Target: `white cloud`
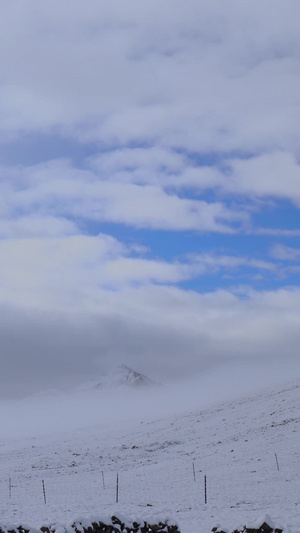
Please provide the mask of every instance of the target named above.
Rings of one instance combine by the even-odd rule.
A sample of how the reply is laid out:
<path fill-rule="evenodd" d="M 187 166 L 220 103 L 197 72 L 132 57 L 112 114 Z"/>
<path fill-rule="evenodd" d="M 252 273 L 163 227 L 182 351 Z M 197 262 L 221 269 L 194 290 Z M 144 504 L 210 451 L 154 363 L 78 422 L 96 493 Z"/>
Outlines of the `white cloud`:
<path fill-rule="evenodd" d="M 297 119 L 298 93 L 299 32 L 297 24 L 298 4 L 283 4 L 278 1 L 240 5 L 233 1 L 217 6 L 207 1 L 189 0 L 183 4 L 167 0 L 163 10 L 156 0 L 141 7 L 137 1 L 125 6 L 111 2 L 106 6 L 91 1 L 88 11 L 83 0 L 72 5 L 53 2 L 42 10 L 37 0 L 29 0 L 25 7 L 18 1 L 18 11 L 4 1 L 0 26 L 3 42 L 1 104 L 0 112 L 2 128 L 8 132 L 59 127 L 71 135 L 99 140 L 105 143 L 156 141 L 162 146 L 177 146 L 203 152 L 207 150 L 249 150 L 298 148 L 299 124 Z"/>
<path fill-rule="evenodd" d="M 292 229 L 270 228 L 258 228 L 252 232 L 258 235 L 271 235 L 275 236 L 292 237 L 299 237 L 300 235 L 300 229 Z"/>
<path fill-rule="evenodd" d="M 145 148 L 129 148 L 117 149 L 101 153 L 98 156 L 91 158 L 90 162 L 100 175 L 118 177 L 120 172 L 121 176 L 128 174 L 128 181 L 143 180 L 143 175 L 146 174 L 145 178 L 147 183 L 157 179 L 158 181 L 166 175 L 181 173 L 185 168 L 188 163 L 188 158 L 181 154 L 172 150 L 154 146 Z"/>
<path fill-rule="evenodd" d="M 219 187 L 223 184 L 224 177 L 221 171 L 213 166 L 199 166 L 186 154 L 177 151 L 155 146 L 151 146 L 146 148 L 125 148 L 112 150 L 99 154 L 95 157 L 89 159 L 89 163 L 92 169 L 100 176 L 108 180 L 121 183 L 131 183 L 147 185 L 157 185 L 165 189 L 171 189 L 177 192 L 182 189 L 191 189 L 198 192 Z"/>
<path fill-rule="evenodd" d="M 296 261 L 300 260 L 300 250 L 299 248 L 295 248 L 280 244 L 277 244 L 272 247 L 270 254 L 273 258 L 285 261 Z"/>
<path fill-rule="evenodd" d="M 3 178 L 0 187 L 3 191 L 2 200 L 3 217 L 10 221 L 12 217 L 26 216 L 53 217 L 92 221 L 106 221 L 126 224 L 144 228 L 178 230 L 191 230 L 227 233 L 235 232 L 237 227 L 247 221 L 247 214 L 235 209 L 230 209 L 220 202 L 209 202 L 202 200 L 183 198 L 173 193 L 167 193 L 160 184 L 150 185 L 142 185 L 134 183 L 123 183 L 113 178 L 109 179 L 101 174 L 75 169 L 65 161 L 55 161 L 26 168 L 2 169 Z"/>
<path fill-rule="evenodd" d="M 62 238 L 9 240 L 0 242 L 0 269 L 2 282 L 1 289 L 1 301 L 23 307 L 31 306 L 43 309 L 56 307 L 58 312 L 61 306 L 67 305 L 72 308 L 76 301 L 78 306 L 83 297 L 89 297 L 93 290 L 97 290 L 97 284 L 100 280 L 97 272 L 100 264 L 126 253 L 126 248 L 118 241 L 107 235 L 100 235 L 95 237 L 75 235 L 70 237 Z"/>
<path fill-rule="evenodd" d="M 6 219 L 0 221 L 0 237 L 5 239 L 9 238 L 18 239 L 22 238 L 39 237 L 45 238 L 60 237 L 78 234 L 78 228 L 76 224 L 69 220 L 58 217 L 30 215 L 30 216 L 20 217 L 16 219 Z"/>
<path fill-rule="evenodd" d="M 248 267 L 262 273 L 265 271 L 276 272 L 276 267 L 273 263 L 249 258 L 210 254 L 192 255 L 181 261 L 168 261 L 141 257 L 135 246 L 126 246 L 104 233 L 97 236 L 75 235 L 63 237 L 25 238 L 0 241 L 0 276 L 1 280 L 0 295 L 1 301 L 22 308 L 50 309 L 55 310 L 68 309 L 72 312 L 85 308 L 89 310 L 94 307 L 99 298 L 107 298 L 110 291 L 121 291 L 128 287 L 158 284 L 175 284 L 182 281 L 194 279 L 207 274 L 213 275 L 219 272 L 232 273 L 244 267 Z"/>
<path fill-rule="evenodd" d="M 241 213 L 231 212 L 221 203 L 196 202 L 166 194 L 166 188 L 176 190 L 190 188 L 199 193 L 209 188 L 221 193 L 262 198 L 268 196 L 287 199 L 300 206 L 298 151 L 299 128 L 298 111 L 300 37 L 297 24 L 298 4 L 272 3 L 240 5 L 233 1 L 216 6 L 207 1 L 189 0 L 183 4 L 167 0 L 163 10 L 156 0 L 141 7 L 137 1 L 125 7 L 111 1 L 106 7 L 92 1 L 88 10 L 81 0 L 71 7 L 55 1 L 41 10 L 37 0 L 29 0 L 25 7 L 18 1 L 18 12 L 4 1 L 0 27 L 3 42 L 2 51 L 0 97 L 1 138 L 9 140 L 11 136 L 30 131 L 74 137 L 85 142 L 92 140 L 111 151 L 91 158 L 93 174 L 110 183 L 95 185 L 95 177 L 62 167 L 56 170 L 62 175 L 53 178 L 53 165 L 48 172 L 48 197 L 40 176 L 36 179 L 27 195 L 33 197 L 35 191 L 50 209 L 46 216 L 53 216 L 54 196 L 59 196 L 59 205 L 74 193 L 73 215 L 88 213 L 99 219 L 154 228 L 230 232 L 231 221 L 245 221 Z M 228 171 L 224 176 L 218 168 L 197 167 L 197 162 L 186 155 L 191 152 L 201 155 L 209 152 L 251 155 L 248 159 L 236 157 L 228 160 Z M 26 202 L 26 194 L 23 190 L 16 198 Z M 155 212 L 149 212 L 150 203 L 155 203 Z M 128 197 L 137 198 L 134 206 Z M 36 173 L 47 173 L 41 167 Z"/>
<path fill-rule="evenodd" d="M 231 193 L 248 195 L 256 197 L 271 197 L 287 199 L 294 203 L 298 207 L 300 207 L 300 167 L 295 158 L 291 154 L 284 152 L 276 152 L 259 156 L 243 160 L 232 160 L 230 163 L 230 170 L 228 178 L 224 185 Z"/>
<path fill-rule="evenodd" d="M 201 264 L 206 272 L 216 272 L 221 269 L 233 271 L 243 266 L 252 268 L 262 270 L 276 271 L 277 268 L 275 264 L 267 261 L 244 257 L 239 257 L 204 253 L 199 255 L 195 255 L 193 258 L 196 264 Z"/>

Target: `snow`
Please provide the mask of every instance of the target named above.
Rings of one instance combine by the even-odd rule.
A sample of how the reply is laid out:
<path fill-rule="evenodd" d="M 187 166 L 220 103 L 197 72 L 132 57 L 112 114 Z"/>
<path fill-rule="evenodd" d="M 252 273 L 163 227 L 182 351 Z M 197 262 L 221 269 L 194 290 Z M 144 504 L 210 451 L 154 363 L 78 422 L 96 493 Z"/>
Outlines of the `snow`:
<path fill-rule="evenodd" d="M 135 371 L 130 368 L 127 365 L 123 364 L 118 366 L 109 372 L 102 375 L 100 379 L 93 385 L 97 388 L 101 388 L 105 387 L 108 388 L 124 386 L 139 387 L 155 385 L 155 383 L 146 376 Z"/>
<path fill-rule="evenodd" d="M 275 525 L 282 524 L 286 533 L 300 533 L 299 418 L 300 381 L 296 381 L 279 388 L 263 391 L 252 396 L 242 397 L 186 413 L 164 414 L 160 417 L 128 420 L 113 420 L 76 429 L 9 438 L 3 433 L 0 442 L 0 508 L 1 524 L 29 524 L 33 527 L 49 524 L 66 524 L 78 517 L 123 515 L 128 520 L 159 520 L 168 518 L 179 523 L 182 533 L 207 533 L 217 524 L 230 531 L 243 525 L 256 524 L 268 515 Z M 204 504 L 204 475 L 207 475 L 207 490 L 208 504 Z M 116 503 L 116 474 L 119 478 L 119 503 Z M 46 505 L 44 501 L 42 479 L 45 485 Z M 11 498 L 9 492 L 9 478 L 11 478 Z M 278 458 L 279 472 L 277 467 L 275 452 Z M 193 462 L 195 467 L 195 482 L 193 472 Z"/>

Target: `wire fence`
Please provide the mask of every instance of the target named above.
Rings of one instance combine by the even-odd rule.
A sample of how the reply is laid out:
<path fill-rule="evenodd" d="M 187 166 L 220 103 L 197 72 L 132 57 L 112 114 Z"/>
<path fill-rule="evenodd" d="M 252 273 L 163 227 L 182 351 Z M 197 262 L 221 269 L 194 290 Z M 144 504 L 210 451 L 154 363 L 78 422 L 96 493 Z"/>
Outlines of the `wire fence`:
<path fill-rule="evenodd" d="M 214 471 L 204 471 L 200 463 L 189 461 L 174 461 L 139 465 L 128 470 L 122 470 L 121 466 L 114 471 L 104 471 L 99 465 L 99 470 L 87 471 L 77 471 L 73 468 L 68 471 L 58 472 L 47 468 L 37 472 L 11 472 L 10 476 L 0 481 L 0 501 L 20 512 L 28 506 L 28 501 L 33 502 L 37 508 L 43 508 L 48 505 L 53 509 L 74 512 L 91 512 L 91 509 L 100 510 L 117 502 L 131 506 L 156 506 L 169 508 L 171 503 L 173 509 L 179 510 L 186 506 L 195 507 L 205 504 L 205 488 L 204 481 L 206 475 L 206 500 L 209 505 L 222 507 L 255 506 L 263 506 L 270 507 L 280 500 L 283 506 L 291 493 L 300 494 L 299 476 L 294 472 L 280 472 L 275 463 L 270 470 L 265 464 L 245 469 L 239 464 L 232 464 L 222 469 L 218 465 Z"/>

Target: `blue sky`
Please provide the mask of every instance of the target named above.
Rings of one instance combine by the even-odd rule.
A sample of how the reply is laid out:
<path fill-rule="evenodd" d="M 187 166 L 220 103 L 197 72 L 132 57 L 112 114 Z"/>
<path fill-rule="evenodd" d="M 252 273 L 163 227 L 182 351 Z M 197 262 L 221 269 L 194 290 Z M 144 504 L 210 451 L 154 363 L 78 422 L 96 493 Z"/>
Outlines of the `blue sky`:
<path fill-rule="evenodd" d="M 38 0 L 29 0 L 26 4 L 3 2 L 1 7 L 0 110 L 1 315 L 6 317 L 4 379 L 26 380 L 32 381 L 92 375 L 110 364 L 125 363 L 153 376 L 177 377 L 201 373 L 205 366 L 230 359 L 273 358 L 289 357 L 298 365 L 300 290 L 300 215 L 299 88 L 300 40 L 297 21 L 298 2 L 253 2 L 248 5 L 232 1 L 224 3 L 190 0 L 184 3 L 167 0 L 162 11 L 159 1 L 103 4 L 92 0 L 87 7 L 82 0 L 70 4 L 54 1 L 41 9 Z"/>

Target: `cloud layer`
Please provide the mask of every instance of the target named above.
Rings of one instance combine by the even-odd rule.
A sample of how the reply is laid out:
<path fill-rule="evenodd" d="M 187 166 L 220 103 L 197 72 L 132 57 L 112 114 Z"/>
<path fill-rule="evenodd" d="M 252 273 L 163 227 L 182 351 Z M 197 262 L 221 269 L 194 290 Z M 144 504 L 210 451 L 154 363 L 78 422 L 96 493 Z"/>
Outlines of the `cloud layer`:
<path fill-rule="evenodd" d="M 184 4 L 175 0 L 123 3 L 112 1 L 108 3 L 54 0 L 42 7 L 38 0 L 1 2 L 0 95 L 0 313 L 3 343 L 2 392 L 11 392 L 13 383 L 21 391 L 89 377 L 106 365 L 125 362 L 155 378 L 169 379 L 192 376 L 217 363 L 258 358 L 297 361 L 299 340 L 299 232 L 300 182 L 299 123 L 300 65 L 299 3 L 273 1 L 244 3 L 187 0 Z"/>
<path fill-rule="evenodd" d="M 298 127 L 298 85 L 299 35 L 297 23 L 298 5 L 296 1 L 284 6 L 280 1 L 244 5 L 231 1 L 227 4 L 190 0 L 185 3 L 166 1 L 163 11 L 158 1 L 141 5 L 135 0 L 124 7 L 113 1 L 105 7 L 92 0 L 88 9 L 82 0 L 72 4 L 55 1 L 41 9 L 37 0 L 30 0 L 26 7 L 19 1 L 13 7 L 7 0 L 3 4 L 1 34 L 3 39 L 2 72 L 3 76 L 1 122 L 3 129 L 14 132 L 26 129 L 59 127 L 78 136 L 108 143 L 148 142 L 181 147 L 196 152 L 239 150 L 246 152 L 263 149 L 297 149 Z"/>

